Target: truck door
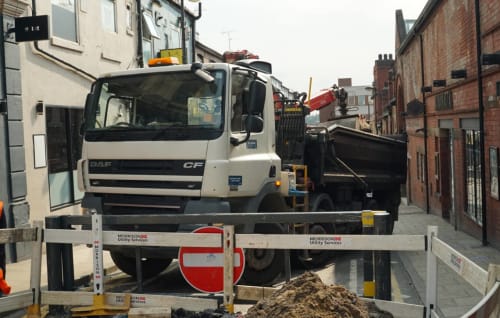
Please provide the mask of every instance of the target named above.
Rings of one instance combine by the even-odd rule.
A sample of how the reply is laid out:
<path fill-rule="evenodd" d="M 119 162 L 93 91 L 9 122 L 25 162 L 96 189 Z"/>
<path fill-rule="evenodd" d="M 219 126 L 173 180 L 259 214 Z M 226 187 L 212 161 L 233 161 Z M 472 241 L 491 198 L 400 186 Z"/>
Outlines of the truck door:
<path fill-rule="evenodd" d="M 267 85 L 261 82 L 246 72 L 233 72 L 231 81 L 230 114 L 229 121 L 230 139 L 229 161 L 230 161 L 228 181 L 230 196 L 255 196 L 265 184 L 274 181 L 281 161 L 274 151 L 274 111 L 272 94 Z M 257 109 L 251 107 L 256 95 L 252 92 L 256 85 L 260 87 L 263 108 Z"/>

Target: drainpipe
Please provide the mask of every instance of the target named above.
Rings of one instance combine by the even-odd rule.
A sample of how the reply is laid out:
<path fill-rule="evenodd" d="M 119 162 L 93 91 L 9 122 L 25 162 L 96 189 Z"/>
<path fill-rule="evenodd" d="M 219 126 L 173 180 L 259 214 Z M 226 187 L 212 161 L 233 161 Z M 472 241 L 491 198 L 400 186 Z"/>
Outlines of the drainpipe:
<path fill-rule="evenodd" d="M 483 246 L 487 245 L 487 222 L 486 211 L 487 213 L 486 204 L 486 188 L 485 163 L 484 120 L 483 90 L 482 68 L 481 57 L 482 53 L 481 42 L 481 31 L 480 26 L 481 22 L 480 17 L 480 7 L 479 0 L 475 0 L 475 17 L 476 39 L 477 65 L 478 100 L 479 108 L 480 152 L 481 176 L 481 184 L 482 228 L 482 242 Z"/>
<path fill-rule="evenodd" d="M 89 73 L 79 68 L 74 65 L 55 56 L 50 53 L 43 50 L 39 47 L 38 42 L 39 41 L 34 41 L 34 46 L 36 51 L 38 52 L 42 55 L 48 57 L 53 60 L 65 66 L 78 73 L 82 74 L 91 79 L 95 81 L 96 77 Z M 36 0 L 32 0 L 32 16 L 36 16 Z"/>
<path fill-rule="evenodd" d="M 142 7 L 141 0 L 136 0 L 137 14 L 137 31 L 138 35 L 137 44 L 137 59 L 138 65 L 141 69 L 142 68 L 144 67 L 143 54 L 142 37 L 143 39 L 142 18 Z"/>
<path fill-rule="evenodd" d="M 423 113 L 424 125 L 423 129 L 424 135 L 425 168 L 424 173 L 425 182 L 426 198 L 426 213 L 428 214 L 430 213 L 429 192 L 429 183 L 430 181 L 428 177 L 428 143 L 427 139 L 428 135 L 427 128 L 428 125 L 427 120 L 427 112 L 426 99 L 425 92 L 422 92 L 422 97 L 424 108 Z M 424 65 L 423 42 L 423 38 L 422 34 L 419 35 L 420 45 L 421 81 L 422 84 L 421 87 L 425 87 Z"/>

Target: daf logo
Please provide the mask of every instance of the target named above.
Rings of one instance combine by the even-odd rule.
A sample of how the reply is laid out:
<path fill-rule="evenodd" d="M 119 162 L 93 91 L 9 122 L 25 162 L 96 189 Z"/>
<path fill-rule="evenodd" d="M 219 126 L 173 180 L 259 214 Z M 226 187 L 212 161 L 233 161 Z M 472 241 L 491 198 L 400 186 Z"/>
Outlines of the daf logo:
<path fill-rule="evenodd" d="M 112 161 L 90 161 L 89 165 L 93 168 L 107 168 L 112 166 Z"/>
<path fill-rule="evenodd" d="M 187 161 L 189 162 L 184 162 L 183 167 L 185 169 L 192 169 L 201 168 L 205 165 L 204 164 L 203 162 L 193 162 Z"/>

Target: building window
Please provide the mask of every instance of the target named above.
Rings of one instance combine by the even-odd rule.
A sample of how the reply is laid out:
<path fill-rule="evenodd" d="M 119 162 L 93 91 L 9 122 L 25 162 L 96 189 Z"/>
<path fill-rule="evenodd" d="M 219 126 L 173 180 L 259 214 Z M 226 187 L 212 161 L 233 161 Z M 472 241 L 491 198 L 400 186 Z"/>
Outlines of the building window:
<path fill-rule="evenodd" d="M 152 13 L 149 11 L 143 11 L 143 23 L 144 37 L 150 38 L 152 37 L 160 40 L 160 36 L 157 30 L 153 21 Z"/>
<path fill-rule="evenodd" d="M 480 132 L 476 130 L 465 130 L 464 132 L 465 168 L 465 207 L 467 215 L 477 223 L 481 225 L 482 223 L 482 189 L 480 151 Z"/>
<path fill-rule="evenodd" d="M 358 97 L 358 105 L 366 105 L 365 99 L 366 101 L 366 97 L 365 95 L 361 95 L 359 96 Z"/>
<path fill-rule="evenodd" d="M 145 38 L 144 37 L 142 42 L 143 54 L 143 61 L 144 65 L 148 65 L 149 60 L 153 57 L 152 52 L 152 41 Z"/>
<path fill-rule="evenodd" d="M 76 42 L 78 41 L 77 32 L 77 19 L 76 0 L 51 0 L 52 8 L 52 34 L 55 36 L 69 41 Z"/>
<path fill-rule="evenodd" d="M 417 170 L 417 180 L 420 180 L 420 154 L 421 153 L 417 152 L 416 160 Z"/>
<path fill-rule="evenodd" d="M 436 193 L 441 193 L 440 176 L 441 165 L 440 164 L 440 156 L 439 152 L 436 152 L 434 156 L 435 158 L 435 176 L 434 174 L 436 185 Z"/>
<path fill-rule="evenodd" d="M 416 155 L 417 163 L 417 180 L 420 180 L 421 184 L 425 182 L 425 156 L 423 153 L 417 152 L 417 157 Z"/>
<path fill-rule="evenodd" d="M 127 3 L 126 8 L 126 17 L 125 15 L 126 21 L 125 20 L 127 31 L 132 31 L 133 29 L 133 22 L 132 5 L 129 3 Z"/>
<path fill-rule="evenodd" d="M 171 25 L 170 39 L 168 48 L 172 48 L 170 49 L 177 48 L 182 48 L 181 45 L 181 38 L 180 29 L 173 25 Z"/>
<path fill-rule="evenodd" d="M 103 29 L 110 32 L 116 32 L 116 20 L 115 18 L 116 14 L 115 1 L 113 0 L 101 0 L 101 17 Z"/>
<path fill-rule="evenodd" d="M 76 166 L 77 160 L 81 158 L 81 146 L 82 140 L 79 132 L 79 128 L 82 122 L 83 110 L 57 107 L 46 107 L 47 148 L 48 167 L 49 177 L 50 207 L 54 209 L 76 203 L 83 197 L 83 193 L 78 190 L 76 174 Z"/>

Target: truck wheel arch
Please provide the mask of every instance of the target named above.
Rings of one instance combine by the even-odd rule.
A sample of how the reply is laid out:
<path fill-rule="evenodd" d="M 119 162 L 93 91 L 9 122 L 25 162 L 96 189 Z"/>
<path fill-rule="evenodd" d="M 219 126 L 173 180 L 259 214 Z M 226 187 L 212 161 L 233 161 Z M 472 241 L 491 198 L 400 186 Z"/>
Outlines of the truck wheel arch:
<path fill-rule="evenodd" d="M 333 202 L 330 196 L 326 193 L 318 193 L 320 194 L 315 194 L 311 196 L 310 201 L 310 211 L 334 211 L 335 207 Z"/>

